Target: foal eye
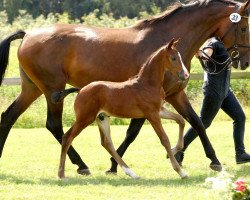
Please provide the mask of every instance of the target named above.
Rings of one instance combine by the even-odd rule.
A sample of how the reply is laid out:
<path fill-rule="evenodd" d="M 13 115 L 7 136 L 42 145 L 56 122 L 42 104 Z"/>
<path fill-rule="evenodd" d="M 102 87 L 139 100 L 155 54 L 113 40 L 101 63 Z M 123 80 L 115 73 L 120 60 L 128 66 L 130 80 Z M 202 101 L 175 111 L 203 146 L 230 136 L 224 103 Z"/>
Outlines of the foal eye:
<path fill-rule="evenodd" d="M 176 61 L 176 57 L 171 57 L 172 62 L 173 61 Z"/>

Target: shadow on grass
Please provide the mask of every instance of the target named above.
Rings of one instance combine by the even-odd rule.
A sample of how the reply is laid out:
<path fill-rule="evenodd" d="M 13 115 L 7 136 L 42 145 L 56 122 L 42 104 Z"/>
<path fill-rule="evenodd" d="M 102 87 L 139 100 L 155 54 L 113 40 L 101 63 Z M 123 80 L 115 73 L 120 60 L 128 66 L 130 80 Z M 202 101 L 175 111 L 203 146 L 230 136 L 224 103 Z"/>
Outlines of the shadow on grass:
<path fill-rule="evenodd" d="M 96 175 L 84 176 L 70 177 L 70 176 L 63 180 L 59 180 L 58 178 L 42 178 L 34 180 L 30 178 L 25 178 L 21 176 L 16 176 L 9 174 L 0 174 L 0 181 L 2 180 L 10 182 L 13 184 L 18 184 L 39 185 L 55 185 L 64 187 L 71 186 L 83 186 L 92 185 L 96 186 L 100 185 L 123 186 L 141 186 L 150 187 L 155 186 L 178 187 L 192 187 L 198 184 L 198 185 L 203 184 L 207 176 L 207 172 L 204 171 L 204 173 L 191 176 L 187 179 L 180 179 L 177 175 L 175 179 L 166 177 L 162 178 L 145 178 L 141 177 L 140 179 L 135 180 L 128 177 L 122 177 L 119 175 Z M 240 177 L 245 177 L 250 175 L 245 173 L 246 171 L 250 172 L 250 165 L 246 164 L 241 166 L 239 170 L 235 171 L 235 178 Z"/>
<path fill-rule="evenodd" d="M 186 188 L 188 185 L 192 186 L 200 183 L 204 183 L 204 181 L 207 176 L 205 173 L 200 175 L 190 177 L 187 179 L 181 179 L 177 177 L 174 179 L 169 179 L 168 177 L 162 178 L 142 178 L 135 180 L 128 177 L 122 177 L 114 175 L 84 176 L 73 177 L 69 177 L 63 180 L 57 178 L 53 179 L 46 179 L 42 178 L 34 180 L 27 178 L 20 177 L 9 174 L 0 174 L 0 180 L 6 180 L 14 184 L 43 185 L 56 185 L 64 187 L 65 186 L 72 186 L 78 185 L 82 186 L 89 185 L 100 185 L 123 186 L 144 186 L 148 187 L 157 186 L 164 186 L 169 187 L 176 186 L 180 187 L 185 185 Z"/>

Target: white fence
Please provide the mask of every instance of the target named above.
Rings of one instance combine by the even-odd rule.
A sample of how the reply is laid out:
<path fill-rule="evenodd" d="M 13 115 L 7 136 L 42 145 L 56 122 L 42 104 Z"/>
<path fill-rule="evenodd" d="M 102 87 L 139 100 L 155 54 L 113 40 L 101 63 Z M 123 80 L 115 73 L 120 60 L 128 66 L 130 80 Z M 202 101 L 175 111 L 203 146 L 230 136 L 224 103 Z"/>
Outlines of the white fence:
<path fill-rule="evenodd" d="M 231 79 L 250 79 L 250 72 L 233 72 L 231 75 Z M 20 82 L 20 78 L 6 78 L 4 79 L 3 80 L 3 85 L 20 85 L 21 81 Z M 190 80 L 203 80 L 203 73 L 192 73 L 190 76 Z"/>

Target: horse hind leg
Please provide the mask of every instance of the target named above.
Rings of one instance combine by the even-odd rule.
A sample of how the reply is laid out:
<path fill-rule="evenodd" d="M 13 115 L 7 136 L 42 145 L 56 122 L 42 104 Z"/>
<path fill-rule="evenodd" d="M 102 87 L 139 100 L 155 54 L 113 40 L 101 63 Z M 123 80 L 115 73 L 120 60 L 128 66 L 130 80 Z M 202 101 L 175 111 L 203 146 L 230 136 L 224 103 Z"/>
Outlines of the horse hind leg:
<path fill-rule="evenodd" d="M 139 178 L 127 165 L 122 159 L 119 155 L 115 150 L 110 134 L 110 128 L 109 117 L 103 113 L 102 113 L 100 114 L 99 114 L 96 120 L 99 128 L 101 139 L 101 143 L 102 145 L 110 154 L 121 167 L 125 174 L 135 179 L 137 179 Z"/>
<path fill-rule="evenodd" d="M 166 119 L 170 119 L 176 121 L 176 122 L 179 126 L 179 135 L 178 140 L 176 145 L 172 150 L 173 155 L 175 155 L 175 154 L 183 149 L 184 143 L 183 133 L 184 133 L 185 122 L 182 116 L 179 115 L 169 111 L 166 108 L 162 107 L 159 114 L 160 114 L 160 117 Z M 167 157 L 168 158 L 169 158 L 168 154 Z"/>
<path fill-rule="evenodd" d="M 4 146 L 9 133 L 12 127 L 21 114 L 25 112 L 28 107 L 41 95 L 41 91 L 25 76 L 21 74 L 22 76 L 22 86 L 20 95 L 16 98 L 14 102 L 8 107 L 6 111 L 5 111 L 1 114 L 0 131 L 0 157 L 1 157 Z"/>

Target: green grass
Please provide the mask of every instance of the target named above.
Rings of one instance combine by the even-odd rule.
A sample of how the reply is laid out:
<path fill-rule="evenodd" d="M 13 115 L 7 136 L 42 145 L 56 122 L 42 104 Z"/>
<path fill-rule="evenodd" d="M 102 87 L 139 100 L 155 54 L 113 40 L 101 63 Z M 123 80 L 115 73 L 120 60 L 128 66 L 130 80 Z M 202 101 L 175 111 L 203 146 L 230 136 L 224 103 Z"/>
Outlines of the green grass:
<path fill-rule="evenodd" d="M 210 162 L 205 156 L 200 141 L 196 140 L 185 153 L 184 170 L 189 174 L 190 178 L 186 180 L 181 180 L 171 167 L 170 162 L 165 157 L 166 154 L 151 126 L 145 125 L 138 137 L 128 150 L 124 157 L 124 161 L 142 178 L 138 180 L 133 180 L 122 172 L 119 167 L 117 176 L 108 176 L 104 173 L 110 166 L 109 155 L 101 145 L 97 126 L 91 126 L 86 129 L 75 139 L 73 143 L 78 152 L 87 164 L 92 172 L 92 176 L 81 176 L 76 173 L 77 167 L 70 163 L 68 158 L 66 162 L 66 172 L 67 180 L 62 181 L 57 178 L 57 170 L 59 161 L 60 147 L 54 139 L 46 129 L 14 129 L 10 132 L 0 163 L 0 199 L 43 199 L 117 199 L 121 200 L 134 199 L 190 199 L 194 200 L 207 199 L 223 199 L 222 194 L 204 185 L 206 178 L 219 175 L 208 168 Z M 208 130 L 209 137 L 216 151 L 217 155 L 227 172 L 237 177 L 246 176 L 250 182 L 250 164 L 236 165 L 234 158 L 234 148 L 232 136 L 232 121 L 224 121 L 220 122 L 216 121 Z M 118 146 L 125 136 L 127 126 L 112 126 L 111 129 L 114 143 L 116 147 Z M 178 126 L 174 123 L 165 123 L 164 127 L 170 138 L 173 146 L 177 139 Z M 245 145 L 250 152 L 250 138 L 249 134 L 250 122 L 248 119 L 246 128 Z M 186 125 L 185 131 L 190 126 Z"/>

